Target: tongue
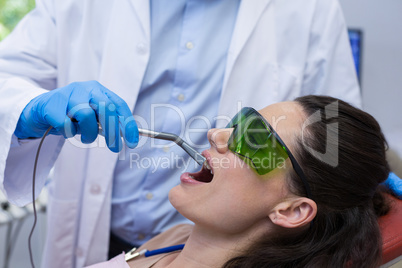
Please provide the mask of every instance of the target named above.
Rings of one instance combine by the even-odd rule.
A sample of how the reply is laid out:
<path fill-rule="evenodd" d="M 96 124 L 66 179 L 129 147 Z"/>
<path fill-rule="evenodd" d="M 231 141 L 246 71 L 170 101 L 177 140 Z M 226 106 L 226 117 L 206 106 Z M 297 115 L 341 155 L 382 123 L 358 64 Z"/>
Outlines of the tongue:
<path fill-rule="evenodd" d="M 198 181 L 207 183 L 211 182 L 213 178 L 213 174 L 211 174 L 210 170 L 203 168 L 199 171 L 200 172 L 190 174 L 194 179 Z"/>

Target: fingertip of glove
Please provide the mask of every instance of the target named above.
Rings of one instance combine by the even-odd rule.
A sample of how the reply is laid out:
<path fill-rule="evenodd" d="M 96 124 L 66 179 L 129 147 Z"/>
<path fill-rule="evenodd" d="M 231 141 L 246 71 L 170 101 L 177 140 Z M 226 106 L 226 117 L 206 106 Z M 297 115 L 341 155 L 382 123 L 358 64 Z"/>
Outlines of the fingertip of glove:
<path fill-rule="evenodd" d="M 90 144 L 92 143 L 96 140 L 96 136 L 95 139 L 90 137 L 84 136 L 82 134 L 81 138 L 81 142 L 85 144 Z"/>
<path fill-rule="evenodd" d="M 122 141 L 120 140 L 116 140 L 116 141 L 110 144 L 107 143 L 107 145 L 110 151 L 115 152 L 113 153 L 118 153 L 122 150 L 123 146 Z"/>
<path fill-rule="evenodd" d="M 135 142 L 128 142 L 127 140 L 126 145 L 131 149 L 132 149 L 136 148 L 138 144 L 138 140 L 133 141 Z"/>
<path fill-rule="evenodd" d="M 136 147 L 138 145 L 139 139 L 139 134 L 137 126 L 135 124 L 131 126 L 126 128 L 126 131 L 124 135 L 124 139 L 127 146 L 132 149 Z"/>

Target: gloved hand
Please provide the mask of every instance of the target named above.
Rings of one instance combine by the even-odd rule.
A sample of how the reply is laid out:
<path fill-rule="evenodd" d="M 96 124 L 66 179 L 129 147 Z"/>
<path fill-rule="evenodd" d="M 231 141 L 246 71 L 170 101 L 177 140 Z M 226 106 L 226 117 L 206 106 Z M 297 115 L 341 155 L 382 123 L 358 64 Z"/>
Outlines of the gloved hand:
<path fill-rule="evenodd" d="M 138 144 L 138 130 L 137 125 L 126 102 L 117 95 L 103 86 L 99 82 L 93 81 L 86 82 L 76 82 L 40 95 L 33 99 L 24 109 L 20 117 L 14 134 L 21 139 L 42 137 L 48 128 L 52 126 L 53 128 L 50 133 L 56 135 L 62 135 L 66 138 L 72 137 L 81 132 L 81 141 L 84 143 L 92 143 L 96 138 L 98 134 L 98 120 L 104 131 L 107 145 L 111 151 L 116 152 L 120 151 L 122 147 L 121 136 L 123 136 L 125 142 L 128 147 L 133 148 Z"/>
<path fill-rule="evenodd" d="M 390 173 L 387 179 L 384 183 L 399 199 L 402 199 L 402 179 L 398 177 L 395 173 L 391 172 Z"/>

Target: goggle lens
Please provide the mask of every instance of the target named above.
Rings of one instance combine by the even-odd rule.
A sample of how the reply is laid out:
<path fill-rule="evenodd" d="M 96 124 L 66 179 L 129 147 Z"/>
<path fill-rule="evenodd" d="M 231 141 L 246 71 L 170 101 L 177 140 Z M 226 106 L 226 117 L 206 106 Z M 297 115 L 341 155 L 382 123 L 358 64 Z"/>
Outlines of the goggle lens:
<path fill-rule="evenodd" d="M 285 161 L 288 157 L 288 153 L 278 140 L 270 126 L 266 124 L 260 114 L 252 108 L 245 107 L 234 117 L 228 125 L 227 128 L 233 128 L 233 131 L 228 141 L 228 148 L 245 162 L 260 175 L 266 174 L 279 167 L 283 166 Z"/>

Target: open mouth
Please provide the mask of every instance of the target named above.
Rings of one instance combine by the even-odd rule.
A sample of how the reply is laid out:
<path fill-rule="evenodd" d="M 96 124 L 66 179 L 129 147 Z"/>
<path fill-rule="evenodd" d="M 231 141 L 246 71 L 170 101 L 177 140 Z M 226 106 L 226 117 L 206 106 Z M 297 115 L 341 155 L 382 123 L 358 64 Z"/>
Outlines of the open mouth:
<path fill-rule="evenodd" d="M 207 183 L 211 182 L 213 179 L 214 173 L 213 175 L 213 170 L 210 166 L 208 162 L 209 161 L 205 161 L 200 171 L 195 173 L 190 173 L 189 176 L 193 179 L 200 182 Z"/>

